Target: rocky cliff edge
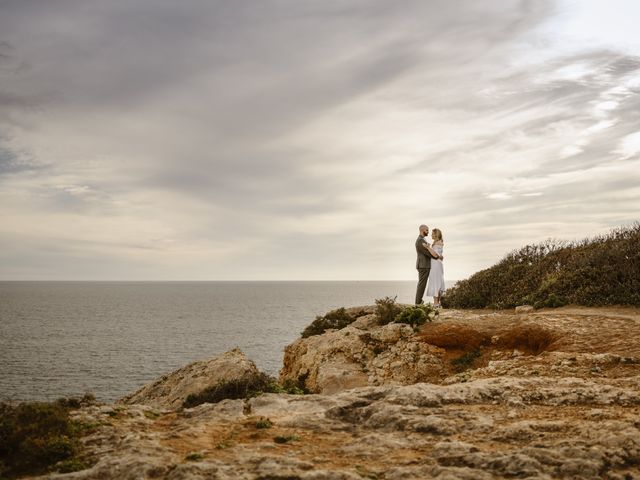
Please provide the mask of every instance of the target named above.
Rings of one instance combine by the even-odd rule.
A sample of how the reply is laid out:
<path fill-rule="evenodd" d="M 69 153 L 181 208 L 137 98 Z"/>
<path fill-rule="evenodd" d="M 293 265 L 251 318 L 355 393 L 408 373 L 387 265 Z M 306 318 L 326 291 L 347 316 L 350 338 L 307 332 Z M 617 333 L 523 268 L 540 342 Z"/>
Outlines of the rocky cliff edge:
<path fill-rule="evenodd" d="M 220 372 L 214 359 L 164 377 L 113 405 L 96 404 L 73 411 L 74 418 L 97 426 L 82 439 L 93 467 L 74 473 L 52 475 L 48 478 L 91 479 L 165 478 L 170 479 L 418 479 L 429 478 L 454 479 L 528 478 L 640 479 L 640 311 L 626 308 L 566 308 L 554 310 L 511 312 L 444 311 L 438 320 L 415 331 L 404 325 L 378 326 L 371 312 L 347 327 L 297 341 L 287 347 L 280 379 L 302 383 L 308 390 L 322 392 L 308 395 L 266 394 L 248 399 L 226 400 L 185 409 L 175 407 L 191 389 L 190 375 L 199 379 L 198 388 L 208 383 L 198 374 L 208 371 L 204 364 L 211 364 L 211 374 Z M 252 372 L 251 363 L 239 350 L 222 356 Z"/>

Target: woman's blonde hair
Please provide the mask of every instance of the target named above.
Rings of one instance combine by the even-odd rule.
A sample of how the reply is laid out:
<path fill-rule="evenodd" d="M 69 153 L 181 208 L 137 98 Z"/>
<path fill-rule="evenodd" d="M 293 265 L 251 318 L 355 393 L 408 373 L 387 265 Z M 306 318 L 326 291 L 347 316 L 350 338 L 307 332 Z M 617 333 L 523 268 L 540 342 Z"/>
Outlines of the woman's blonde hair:
<path fill-rule="evenodd" d="M 433 235 L 434 233 L 436 237 L 436 240 L 443 242 L 443 238 L 442 233 L 440 229 L 434 228 L 432 231 Z"/>

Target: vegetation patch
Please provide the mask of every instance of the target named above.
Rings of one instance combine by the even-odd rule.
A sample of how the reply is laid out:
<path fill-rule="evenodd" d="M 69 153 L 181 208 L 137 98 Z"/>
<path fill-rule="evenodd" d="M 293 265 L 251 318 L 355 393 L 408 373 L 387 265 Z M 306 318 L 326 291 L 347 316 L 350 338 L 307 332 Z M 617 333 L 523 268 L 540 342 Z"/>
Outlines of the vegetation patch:
<path fill-rule="evenodd" d="M 261 418 L 256 422 L 255 427 L 258 429 L 267 429 L 272 428 L 273 424 L 270 420 L 269 418 Z"/>
<path fill-rule="evenodd" d="M 402 312 L 402 307 L 396 303 L 397 296 L 391 297 L 388 296 L 381 299 L 376 299 L 375 302 L 376 306 L 375 313 L 379 325 L 385 325 L 394 321 L 398 315 Z"/>
<path fill-rule="evenodd" d="M 297 383 L 291 379 L 286 379 L 283 383 L 279 383 L 275 378 L 271 378 L 271 381 L 269 385 L 269 389 L 266 393 L 281 393 L 299 395 L 303 395 L 309 393 L 304 384 L 304 380 L 301 384 L 300 382 Z"/>
<path fill-rule="evenodd" d="M 423 304 L 404 307 L 396 317 L 394 321 L 397 323 L 402 323 L 411 325 L 415 329 L 427 322 L 431 322 L 439 313 L 430 305 Z"/>
<path fill-rule="evenodd" d="M 215 448 L 219 450 L 230 448 L 234 445 L 233 444 L 230 440 L 224 440 L 216 444 Z"/>
<path fill-rule="evenodd" d="M 281 435 L 279 435 L 274 437 L 274 441 L 275 443 L 284 444 L 292 441 L 296 441 L 300 440 L 299 436 L 295 435 L 285 435 L 287 436 Z"/>
<path fill-rule="evenodd" d="M 574 242 L 565 242 L 550 239 L 540 244 L 529 245 L 510 253 L 494 266 L 478 272 L 467 279 L 459 282 L 447 292 L 442 301 L 445 308 L 512 308 L 519 305 L 530 304 L 537 308 L 548 307 L 552 308 L 570 304 L 589 306 L 620 305 L 640 306 L 640 221 L 630 226 L 614 229 L 607 234 Z"/>
<path fill-rule="evenodd" d="M 154 420 L 161 416 L 162 415 L 158 412 L 151 410 L 144 410 L 143 414 L 144 414 L 145 417 L 149 419 Z"/>
<path fill-rule="evenodd" d="M 438 311 L 428 304 L 422 305 L 415 305 L 405 306 L 397 304 L 396 297 L 386 297 L 374 300 L 376 305 L 374 311 L 378 325 L 385 325 L 389 323 L 395 322 L 408 324 L 415 328 L 429 321 L 431 321 L 438 315 Z M 315 320 L 308 326 L 304 330 L 301 335 L 303 339 L 315 335 L 320 335 L 331 329 L 341 329 L 349 325 L 362 316 L 372 313 L 364 309 L 357 310 L 341 307 L 328 313 L 323 316 L 317 316 Z"/>
<path fill-rule="evenodd" d="M 307 393 L 292 382 L 286 382 L 280 385 L 276 379 L 261 372 L 260 373 L 240 378 L 223 381 L 196 394 L 190 394 L 183 403 L 183 408 L 191 408 L 204 403 L 216 403 L 226 399 L 245 399 L 255 397 L 265 393 L 277 393 L 300 394 Z"/>
<path fill-rule="evenodd" d="M 547 298 L 535 301 L 533 306 L 537 309 L 544 308 L 556 308 L 561 307 L 567 304 L 566 297 L 558 297 L 555 293 L 551 293 L 545 297 Z"/>
<path fill-rule="evenodd" d="M 516 349 L 528 354 L 537 355 L 541 353 L 552 349 L 552 344 L 560 338 L 555 332 L 538 325 L 521 325 L 511 329 L 500 336 L 497 342 L 497 347 L 504 349 Z"/>
<path fill-rule="evenodd" d="M 302 338 L 306 338 L 310 336 L 323 334 L 327 329 L 341 329 L 347 326 L 356 320 L 357 316 L 348 313 L 344 307 L 340 308 L 329 312 L 323 316 L 317 316 L 315 320 L 310 325 L 305 328 L 301 334 Z"/>
<path fill-rule="evenodd" d="M 94 427 L 71 419 L 68 412 L 96 399 L 91 395 L 86 395 L 82 399 L 72 398 L 63 398 L 53 402 L 25 402 L 18 404 L 0 403 L 0 478 L 13 478 L 26 475 L 36 475 L 56 471 L 64 473 L 85 469 L 89 467 L 81 457 L 82 452 L 79 437 Z"/>
<path fill-rule="evenodd" d="M 420 338 L 425 342 L 429 344 L 450 350 L 458 350 L 469 351 L 478 349 L 479 347 L 487 345 L 491 343 L 491 339 L 488 334 L 480 332 L 469 326 L 461 324 L 447 323 L 443 323 L 429 326 L 421 333 Z"/>
<path fill-rule="evenodd" d="M 403 306 L 396 303 L 396 297 L 387 297 L 375 300 L 376 306 L 375 313 L 379 325 L 385 325 L 393 322 L 408 324 L 415 328 L 423 324 L 436 318 L 438 311 L 428 304 Z"/>

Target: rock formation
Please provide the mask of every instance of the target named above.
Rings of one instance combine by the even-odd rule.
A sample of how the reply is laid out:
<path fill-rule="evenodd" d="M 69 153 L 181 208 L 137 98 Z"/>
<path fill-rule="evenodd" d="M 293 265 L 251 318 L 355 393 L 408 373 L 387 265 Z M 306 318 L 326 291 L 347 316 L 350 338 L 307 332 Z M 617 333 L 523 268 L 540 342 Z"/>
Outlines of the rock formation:
<path fill-rule="evenodd" d="M 640 461 L 640 384 L 638 377 L 611 381 L 548 377 L 534 378 L 501 377 L 444 386 L 422 383 L 407 386 L 363 387 L 331 395 L 299 395 L 268 394 L 248 400 L 227 400 L 178 412 L 157 412 L 145 406 L 135 405 L 113 410 L 110 406 L 87 408 L 77 414 L 86 422 L 100 422 L 105 426 L 85 440 L 99 459 L 91 469 L 58 478 L 91 479 L 95 478 L 240 479 L 412 479 L 435 478 L 449 479 L 530 478 L 637 478 Z M 272 428 L 257 428 L 259 420 L 269 418 Z"/>
<path fill-rule="evenodd" d="M 219 356 L 210 359 L 193 362 L 144 386 L 135 392 L 120 399 L 116 403 L 146 405 L 158 408 L 176 409 L 181 407 L 185 399 L 191 394 L 195 394 L 222 381 L 237 379 L 260 373 L 253 361 L 249 360 L 238 347 Z"/>
<path fill-rule="evenodd" d="M 443 364 L 444 350 L 421 341 L 410 325 L 393 323 L 382 326 L 377 325 L 372 309 L 368 315 L 359 317 L 354 323 L 340 330 L 331 330 L 323 334 L 299 339 L 285 348 L 284 365 L 280 373 L 280 380 L 303 384 L 310 391 L 316 393 L 333 393 L 358 386 L 375 385 L 411 384 L 419 382 L 431 382 L 441 378 L 444 371 Z"/>

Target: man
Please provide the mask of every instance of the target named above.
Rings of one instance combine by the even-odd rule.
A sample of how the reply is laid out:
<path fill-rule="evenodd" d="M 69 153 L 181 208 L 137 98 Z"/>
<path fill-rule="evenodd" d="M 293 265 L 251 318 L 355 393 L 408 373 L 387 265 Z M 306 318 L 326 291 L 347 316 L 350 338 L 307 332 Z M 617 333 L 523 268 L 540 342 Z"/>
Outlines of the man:
<path fill-rule="evenodd" d="M 426 288 L 431 266 L 431 258 L 439 259 L 443 259 L 443 257 L 438 255 L 436 252 L 431 249 L 426 239 L 429 233 L 429 227 L 423 224 L 419 226 L 419 235 L 415 243 L 417 255 L 416 267 L 418 271 L 418 276 L 419 276 L 415 301 L 416 305 L 423 303 L 423 296 Z"/>

